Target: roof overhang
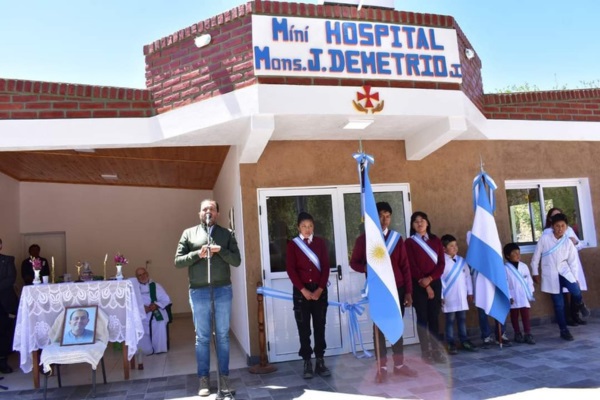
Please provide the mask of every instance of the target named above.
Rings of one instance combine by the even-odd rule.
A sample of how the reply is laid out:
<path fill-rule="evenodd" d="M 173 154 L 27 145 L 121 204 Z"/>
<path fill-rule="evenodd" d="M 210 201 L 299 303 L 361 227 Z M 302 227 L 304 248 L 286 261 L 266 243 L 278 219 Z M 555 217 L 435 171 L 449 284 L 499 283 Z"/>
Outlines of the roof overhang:
<path fill-rule="evenodd" d="M 363 87 L 278 85 L 258 84 L 196 103 L 150 118 L 0 120 L 0 151 L 100 148 L 203 146 L 236 145 L 242 163 L 256 163 L 270 140 L 406 140 L 406 159 L 411 160 L 423 159 L 452 140 L 577 140 L 600 141 L 600 124 L 587 122 L 557 121 L 488 120 L 461 90 L 410 89 L 383 87 L 371 88 L 372 92 L 377 92 L 382 108 L 377 112 L 360 112 L 354 104 Z M 363 130 L 343 130 L 348 120 L 366 119 L 374 121 Z"/>

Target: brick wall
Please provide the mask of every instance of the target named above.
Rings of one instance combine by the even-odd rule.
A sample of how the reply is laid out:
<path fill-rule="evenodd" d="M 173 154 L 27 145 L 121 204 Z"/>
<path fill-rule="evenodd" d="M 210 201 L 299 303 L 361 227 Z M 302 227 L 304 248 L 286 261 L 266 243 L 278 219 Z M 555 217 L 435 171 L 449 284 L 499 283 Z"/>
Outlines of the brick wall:
<path fill-rule="evenodd" d="M 8 79 L 0 79 L 0 119 L 43 119 L 86 118 L 149 117 L 155 115 L 150 91 L 144 90 L 61 83 L 57 83 Z"/>
<path fill-rule="evenodd" d="M 505 94 L 488 94 L 484 96 L 484 113 L 488 119 L 534 120 L 565 121 L 591 121 L 600 122 L 600 89 L 582 89 L 580 90 L 548 91 Z"/>
<path fill-rule="evenodd" d="M 473 48 L 453 17 L 447 16 L 378 9 L 365 7 L 358 11 L 356 7 L 306 4 L 255 0 L 179 31 L 144 47 L 146 59 L 146 76 L 147 88 L 153 93 L 156 107 L 160 113 L 258 83 L 275 84 L 353 86 L 397 87 L 454 90 L 463 90 L 479 108 L 483 105 L 482 97 L 481 62 L 477 56 L 471 60 L 465 59 L 464 48 Z M 254 77 L 251 29 L 251 13 L 258 14 L 361 20 L 457 29 L 459 41 L 459 51 L 463 68 L 463 84 L 425 82 L 325 78 Z M 212 37 L 211 45 L 201 49 L 195 47 L 194 38 L 208 32 Z"/>
<path fill-rule="evenodd" d="M 251 31 L 251 17 L 252 3 L 248 3 L 194 25 L 144 47 L 144 52 L 146 59 L 146 86 L 153 93 L 156 109 L 161 113 L 212 97 L 221 95 L 256 83 L 253 71 L 253 61 Z M 212 37 L 210 46 L 199 49 L 194 45 L 194 38 L 207 33 Z"/>
<path fill-rule="evenodd" d="M 481 73 L 482 63 L 476 52 L 472 59 L 468 60 L 464 51 L 467 49 L 475 50 L 458 24 L 454 22 L 452 27 L 456 30 L 459 44 L 459 53 L 463 76 L 462 81 L 461 89 L 480 110 L 482 111 L 484 103 L 483 94 L 483 86 Z"/>

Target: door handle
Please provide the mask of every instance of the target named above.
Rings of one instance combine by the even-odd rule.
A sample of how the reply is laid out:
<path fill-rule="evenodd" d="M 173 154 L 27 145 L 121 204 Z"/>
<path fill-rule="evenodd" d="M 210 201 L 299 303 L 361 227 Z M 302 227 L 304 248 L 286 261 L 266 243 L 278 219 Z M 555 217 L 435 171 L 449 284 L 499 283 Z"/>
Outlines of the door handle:
<path fill-rule="evenodd" d="M 339 265 L 337 267 L 338 280 L 342 281 L 341 280 L 343 279 L 342 272 L 342 267 L 343 266 Z"/>

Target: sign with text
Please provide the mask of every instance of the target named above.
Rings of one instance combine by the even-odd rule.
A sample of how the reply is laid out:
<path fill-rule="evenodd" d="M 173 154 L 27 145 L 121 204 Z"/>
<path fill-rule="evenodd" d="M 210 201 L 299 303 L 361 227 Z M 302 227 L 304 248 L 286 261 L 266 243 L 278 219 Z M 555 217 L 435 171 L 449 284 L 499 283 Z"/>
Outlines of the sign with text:
<path fill-rule="evenodd" d="M 430 81 L 462 83 L 462 76 L 456 31 L 452 29 L 438 28 L 370 22 L 253 15 L 252 26 L 254 69 L 256 76 L 286 76 Z"/>

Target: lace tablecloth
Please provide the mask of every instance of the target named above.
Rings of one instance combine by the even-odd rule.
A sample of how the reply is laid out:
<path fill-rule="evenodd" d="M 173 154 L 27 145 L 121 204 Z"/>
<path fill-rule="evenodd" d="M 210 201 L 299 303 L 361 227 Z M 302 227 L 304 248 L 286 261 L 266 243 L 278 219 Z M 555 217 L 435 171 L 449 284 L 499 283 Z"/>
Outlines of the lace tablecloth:
<path fill-rule="evenodd" d="M 108 315 L 108 322 L 109 342 L 124 342 L 128 347 L 128 358 L 131 359 L 137 351 L 137 344 L 144 334 L 142 319 L 145 315 L 134 292 L 132 284 L 128 279 L 121 281 L 96 281 L 76 283 L 47 284 L 27 286 L 23 288 L 19 306 L 13 348 L 20 353 L 20 367 L 26 374 L 32 370 L 32 351 L 40 349 L 51 343 L 50 330 L 55 320 L 66 307 L 96 305 Z"/>

